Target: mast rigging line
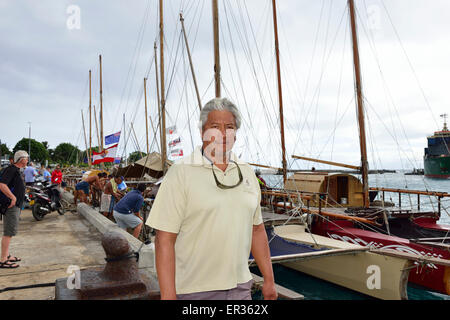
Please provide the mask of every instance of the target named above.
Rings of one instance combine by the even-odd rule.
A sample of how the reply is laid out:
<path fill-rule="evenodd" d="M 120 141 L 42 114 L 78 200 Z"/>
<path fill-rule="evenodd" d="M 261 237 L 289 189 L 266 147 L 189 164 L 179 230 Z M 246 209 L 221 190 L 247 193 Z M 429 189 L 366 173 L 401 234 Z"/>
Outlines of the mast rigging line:
<path fill-rule="evenodd" d="M 304 117 L 303 124 L 300 130 L 298 130 L 297 140 L 293 148 L 294 153 L 300 141 L 302 133 L 305 129 L 305 126 L 309 128 L 309 124 L 307 120 L 312 109 L 314 105 L 313 101 L 317 95 L 317 102 L 316 109 L 318 109 L 318 104 L 320 92 L 320 89 L 324 74 L 326 70 L 326 66 L 329 62 L 332 53 L 338 36 L 341 30 L 343 23 L 344 19 L 347 15 L 347 10 L 348 9 L 344 8 L 340 20 L 339 24 L 332 43 L 328 52 L 328 55 L 325 61 L 325 52 L 323 58 L 323 64 L 322 69 L 320 75 L 319 82 L 312 97 L 311 102 L 309 107 L 306 111 L 306 116 Z M 302 110 L 305 110 L 306 96 L 308 91 L 312 68 L 314 59 L 313 58 L 310 65 L 310 69 L 307 82 L 307 86 L 305 90 L 305 97 L 303 105 Z M 315 53 L 317 44 L 316 43 L 317 41 L 321 23 L 320 23 L 317 30 L 313 53 Z M 313 140 L 311 137 L 311 143 L 310 154 L 314 154 L 313 149 Z M 344 34 L 346 40 L 348 32 L 348 24 L 346 26 Z M 340 79 L 339 88 L 341 87 L 342 81 L 342 76 L 343 72 L 341 70 L 341 75 Z M 343 60 L 345 55 L 345 50 L 346 46 L 344 41 L 344 53 Z M 293 159 L 290 164 L 291 166 L 293 163 Z M 322 11 L 321 16 L 322 18 Z M 289 120 L 288 123 L 289 126 Z"/>
<path fill-rule="evenodd" d="M 128 109 L 128 105 L 131 95 L 131 91 L 134 81 L 138 62 L 143 43 L 144 36 L 145 32 L 145 28 L 149 17 L 151 1 L 147 1 L 147 5 L 145 10 L 139 30 L 138 35 L 127 74 L 124 88 L 123 88 L 119 104 L 117 108 L 116 116 L 113 127 L 116 127 L 117 119 L 118 115 L 123 113 L 119 112 L 118 111 L 121 110 L 124 96 L 128 86 L 129 86 L 128 94 L 128 98 L 126 100 L 125 109 Z M 132 73 L 131 79 L 129 78 Z"/>
<path fill-rule="evenodd" d="M 398 32 L 395 26 L 383 0 L 381 0 L 382 5 L 386 12 L 395 34 L 399 42 L 401 47 L 410 67 L 413 74 L 424 99 L 427 106 L 432 116 L 432 118 L 438 128 L 439 128 L 439 126 L 434 116 L 432 111 L 431 106 L 423 88 L 419 80 L 419 78 L 412 64 L 411 60 L 408 55 L 401 40 Z M 449 148 L 447 145 L 447 152 L 449 152 L 450 154 Z"/>
<path fill-rule="evenodd" d="M 258 79 L 258 72 L 256 72 L 256 67 L 252 57 L 250 43 L 247 33 L 247 28 L 243 27 L 244 32 L 241 29 L 234 14 L 229 14 L 227 9 L 227 4 L 223 3 L 224 9 L 226 17 L 227 25 L 230 36 L 229 36 L 232 47 L 233 54 L 235 58 L 234 60 L 236 65 L 237 66 L 237 61 L 236 52 L 233 40 L 234 36 L 231 32 L 231 28 L 229 23 L 230 17 L 236 27 L 236 33 L 240 41 L 250 68 L 251 68 L 254 79 L 260 93 L 259 96 L 263 107 L 263 111 L 270 128 L 271 120 L 275 117 L 270 117 L 267 112 L 266 102 L 265 102 L 262 93 L 261 95 L 262 89 Z M 250 31 L 252 29 L 253 38 L 255 41 L 255 46 L 261 60 L 258 48 L 258 44 L 254 35 L 253 27 L 250 18 L 248 23 Z M 249 119 L 253 118 L 249 115 L 249 111 L 246 96 L 243 92 L 244 105 L 246 108 Z M 266 80 L 266 84 L 268 84 L 266 75 L 263 64 L 261 64 L 261 73 L 264 74 Z M 239 82 L 241 83 L 240 69 L 236 67 L 238 74 Z M 240 20 L 244 26 L 245 24 L 243 16 L 241 14 Z M 230 60 L 227 54 L 227 60 L 231 71 Z M 223 29 L 225 28 L 221 28 L 223 36 L 222 38 L 226 38 Z M 244 116 L 243 123 L 249 126 Z M 251 134 L 256 135 L 255 130 L 250 130 Z M 233 86 L 236 87 L 233 77 L 232 77 Z M 271 127 L 275 128 L 276 126 L 273 122 Z M 259 139 L 255 139 L 255 140 L 259 146 Z M 266 91 L 270 94 L 270 90 Z M 245 35 L 245 41 L 243 36 L 243 35 Z M 229 2 L 228 6 L 231 6 Z M 238 11 L 242 13 L 242 10 Z M 274 105 L 272 109 L 275 109 Z M 273 144 L 269 145 L 273 147 Z M 276 155 L 278 152 L 275 152 Z M 242 84 L 241 87 L 243 89 Z"/>
<path fill-rule="evenodd" d="M 381 79 L 383 84 L 383 88 L 387 97 L 391 101 L 389 101 L 392 105 L 394 110 L 397 117 L 397 121 L 395 124 L 399 123 L 406 141 L 407 142 L 412 154 L 412 147 L 409 140 L 404 127 L 393 97 L 386 80 L 384 75 L 378 55 L 378 53 L 372 32 L 367 32 L 365 25 L 361 23 L 361 25 L 366 36 L 369 40 L 369 44 L 377 64 Z M 414 161 L 413 167 L 419 167 L 419 166 L 413 154 L 413 161 L 408 159 L 411 163 Z M 392 123 L 392 127 L 395 128 L 394 121 L 390 112 L 390 114 Z M 396 142 L 397 140 L 397 136 L 394 130 L 393 135 Z M 406 169 L 403 164 L 403 161 L 401 161 L 402 169 Z"/>

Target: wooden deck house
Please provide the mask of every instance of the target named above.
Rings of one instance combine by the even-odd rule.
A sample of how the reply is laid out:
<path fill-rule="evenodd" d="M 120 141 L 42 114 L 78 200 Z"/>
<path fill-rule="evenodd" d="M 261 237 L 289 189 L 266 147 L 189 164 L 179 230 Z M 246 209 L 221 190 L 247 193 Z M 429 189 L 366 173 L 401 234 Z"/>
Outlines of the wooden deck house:
<path fill-rule="evenodd" d="M 363 200 L 363 184 L 358 178 L 350 174 L 340 173 L 314 172 L 298 172 L 288 177 L 285 185 L 285 189 L 304 193 L 313 193 L 312 199 L 309 206 L 319 206 L 318 198 L 322 199 L 321 204 L 323 206 L 334 206 L 341 205 L 345 207 L 360 207 L 364 205 Z"/>

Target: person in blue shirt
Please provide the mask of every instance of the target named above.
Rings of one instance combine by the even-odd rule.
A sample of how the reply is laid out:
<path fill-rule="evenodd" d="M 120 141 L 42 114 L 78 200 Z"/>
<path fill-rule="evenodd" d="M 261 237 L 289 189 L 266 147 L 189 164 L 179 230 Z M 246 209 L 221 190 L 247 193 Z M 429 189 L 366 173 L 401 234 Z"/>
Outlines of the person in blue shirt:
<path fill-rule="evenodd" d="M 119 227 L 123 229 L 132 228 L 134 237 L 138 238 L 143 224 L 143 219 L 140 214 L 140 210 L 143 204 L 144 200 L 143 193 L 146 188 L 146 184 L 139 184 L 136 189 L 129 192 L 114 206 L 113 211 L 113 216 Z"/>
<path fill-rule="evenodd" d="M 42 174 L 46 182 L 50 182 L 51 180 L 51 175 L 49 171 L 50 167 L 46 168 L 43 166 L 42 170 Z"/>
<path fill-rule="evenodd" d="M 35 181 L 35 176 L 38 174 L 36 169 L 34 167 L 32 162 L 30 162 L 28 166 L 25 168 L 24 172 L 25 184 L 28 186 L 33 185 Z"/>

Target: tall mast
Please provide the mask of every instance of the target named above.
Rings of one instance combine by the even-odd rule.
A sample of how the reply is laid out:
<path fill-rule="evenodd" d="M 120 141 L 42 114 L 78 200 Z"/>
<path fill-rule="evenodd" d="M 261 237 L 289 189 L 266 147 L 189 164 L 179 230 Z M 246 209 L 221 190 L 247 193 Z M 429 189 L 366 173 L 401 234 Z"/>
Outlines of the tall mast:
<path fill-rule="evenodd" d="M 198 103 L 200 111 L 201 111 L 202 107 L 200 96 L 197 83 L 192 60 L 189 46 L 186 34 L 183 15 L 180 12 L 180 18 L 182 29 L 183 34 L 185 42 L 187 52 L 190 65 L 191 72 L 193 79 L 195 89 Z"/>
<path fill-rule="evenodd" d="M 215 62 L 214 66 L 215 78 L 215 92 L 216 98 L 221 98 L 221 91 L 220 74 L 221 70 L 220 63 L 219 37 L 219 23 L 218 4 L 218 0 L 212 0 L 213 22 L 214 44 L 214 52 Z"/>
<path fill-rule="evenodd" d="M 357 98 L 357 111 L 359 127 L 361 159 L 361 169 L 363 184 L 363 193 L 364 207 L 369 207 L 368 176 L 368 166 L 367 153 L 366 140 L 364 116 L 364 103 L 362 93 L 362 89 L 361 70 L 359 53 L 355 10 L 354 1 L 352 0 L 348 0 L 350 14 L 352 34 L 353 46 L 354 69 L 355 75 L 355 86 Z"/>
<path fill-rule="evenodd" d="M 96 129 L 97 135 L 98 145 L 98 149 L 100 149 L 101 141 L 99 131 L 98 121 L 97 117 L 96 108 L 94 104 L 94 117 Z"/>
<path fill-rule="evenodd" d="M 145 108 L 145 114 L 146 132 L 146 146 L 147 156 L 149 153 L 149 147 L 148 130 L 148 120 L 147 105 L 147 101 L 146 84 L 146 78 L 144 78 L 144 90 Z"/>
<path fill-rule="evenodd" d="M 161 104 L 159 86 L 158 72 L 157 51 L 157 46 L 155 41 L 154 45 L 155 57 L 155 66 L 156 84 L 156 88 L 158 107 L 158 124 L 160 136 L 161 151 L 163 150 L 162 143 L 162 134 L 161 115 Z"/>
<path fill-rule="evenodd" d="M 126 150 L 127 143 L 126 136 L 125 118 L 125 112 L 123 115 L 123 133 L 124 139 L 123 137 L 124 145 L 124 149 L 123 153 L 125 154 L 125 165 L 126 167 L 128 163 L 127 160 L 128 156 Z"/>
<path fill-rule="evenodd" d="M 278 92 L 279 100 L 280 122 L 281 141 L 282 151 L 282 160 L 283 182 L 285 183 L 287 178 L 286 175 L 287 171 L 287 167 L 285 147 L 284 127 L 283 104 L 282 94 L 281 77 L 281 73 L 279 51 L 278 31 L 277 24 L 277 17 L 276 4 L 275 0 L 272 0 L 273 12 L 274 33 L 275 39 L 275 46 L 277 69 Z"/>
<path fill-rule="evenodd" d="M 81 110 L 82 121 L 83 129 L 84 140 L 85 140 L 86 153 L 88 153 L 88 148 L 86 134 L 85 125 L 83 111 Z M 88 154 L 87 155 L 88 157 Z"/>
<path fill-rule="evenodd" d="M 164 32 L 163 25 L 164 27 L 163 20 L 163 0 L 160 0 L 159 3 L 160 3 L 159 7 L 160 11 L 160 66 L 161 88 L 161 108 L 162 142 L 161 140 L 162 147 L 161 151 L 162 155 L 162 163 L 163 175 L 166 171 L 166 156 L 167 158 L 166 149 L 166 139 L 165 108 L 165 92 L 164 69 Z"/>
<path fill-rule="evenodd" d="M 92 103 L 91 82 L 91 70 L 89 70 L 89 148 L 88 161 L 90 169 L 92 165 L 91 161 L 92 157 Z"/>
<path fill-rule="evenodd" d="M 101 148 L 100 151 L 103 151 L 103 113 L 102 94 L 102 60 L 101 55 L 99 55 L 100 71 L 100 134 L 101 140 L 100 144 Z"/>

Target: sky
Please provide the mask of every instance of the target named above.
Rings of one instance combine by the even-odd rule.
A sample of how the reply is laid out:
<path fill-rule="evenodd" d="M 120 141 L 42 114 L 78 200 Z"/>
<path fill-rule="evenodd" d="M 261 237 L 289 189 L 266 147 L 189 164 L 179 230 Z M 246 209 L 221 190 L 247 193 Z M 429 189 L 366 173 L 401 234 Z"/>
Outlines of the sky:
<path fill-rule="evenodd" d="M 154 129 L 157 125 L 157 105 L 154 44 L 159 48 L 158 0 L 39 0 L 0 0 L 0 140 L 11 149 L 20 139 L 29 135 L 38 141 L 47 141 L 51 149 L 64 142 L 69 142 L 84 150 L 89 143 L 89 70 L 92 70 L 92 103 L 98 112 L 100 105 L 99 82 L 99 55 L 102 55 L 102 87 L 104 136 L 121 131 L 120 154 L 146 150 L 143 80 L 147 76 L 150 151 L 159 151 L 159 133 L 155 141 Z M 426 146 L 426 138 L 444 125 L 440 115 L 449 112 L 447 92 L 450 69 L 450 23 L 448 16 L 450 0 L 356 0 L 359 45 L 362 71 L 369 163 L 370 169 L 409 169 L 423 167 L 423 151 Z M 346 0 L 278 0 L 277 9 L 286 146 L 289 168 L 328 168 L 324 165 L 291 159 L 291 154 L 356 165 L 360 164 L 359 136 L 356 114 L 352 52 L 347 4 Z M 234 101 L 242 113 L 243 125 L 239 131 L 234 151 L 246 161 L 277 167 L 281 166 L 279 110 L 271 0 L 219 0 L 222 96 Z M 184 42 L 181 36 L 180 11 L 184 16 L 187 35 L 202 104 L 214 98 L 214 67 L 211 0 L 165 0 L 164 5 L 164 56 L 167 126 L 176 125 L 186 155 L 200 142 L 198 126 L 199 110 Z M 98 144 L 94 116 L 92 115 L 92 145 Z M 85 118 L 86 142 L 84 138 L 81 113 Z M 157 59 L 159 68 L 160 58 L 158 50 Z"/>

